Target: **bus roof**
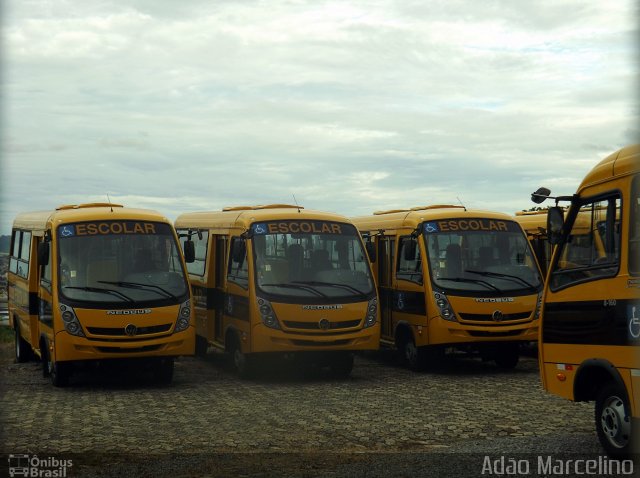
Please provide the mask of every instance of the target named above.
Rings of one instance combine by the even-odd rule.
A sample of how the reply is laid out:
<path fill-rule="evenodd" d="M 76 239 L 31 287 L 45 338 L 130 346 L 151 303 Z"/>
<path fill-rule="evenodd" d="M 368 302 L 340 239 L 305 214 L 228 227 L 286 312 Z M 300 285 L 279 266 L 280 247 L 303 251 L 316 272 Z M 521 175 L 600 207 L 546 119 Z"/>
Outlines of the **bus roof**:
<path fill-rule="evenodd" d="M 515 214 L 515 219 L 528 234 L 540 234 L 546 232 L 547 222 L 547 210 L 531 211 L 517 211 Z"/>
<path fill-rule="evenodd" d="M 635 173 L 640 172 L 640 144 L 634 144 L 623 148 L 611 154 L 598 163 L 584 178 L 578 189 L 578 194 L 585 188 L 591 186 L 619 177 Z"/>
<path fill-rule="evenodd" d="M 61 206 L 52 211 L 43 211 L 27 212 L 18 214 L 14 220 L 13 224 L 13 228 L 37 231 L 44 231 L 50 225 L 97 220 L 145 220 L 170 223 L 167 218 L 158 212 L 152 210 L 131 208 L 126 208 L 121 205 L 105 203 L 87 203 L 89 204 L 69 205 Z"/>
<path fill-rule="evenodd" d="M 278 204 L 270 205 L 227 207 L 220 211 L 207 211 L 183 213 L 175 221 L 175 228 L 208 229 L 212 228 L 219 229 L 230 229 L 228 228 L 247 230 L 252 223 L 264 221 L 285 220 L 296 220 L 301 219 L 308 220 L 333 221 L 351 223 L 350 219 L 344 216 L 333 213 L 311 210 L 307 210 L 300 206 Z"/>
<path fill-rule="evenodd" d="M 368 231 L 381 229 L 390 230 L 404 228 L 409 228 L 414 229 L 420 224 L 425 221 L 458 218 L 482 218 L 507 220 L 511 221 L 515 218 L 507 214 L 495 212 L 476 210 L 466 210 L 463 206 L 443 205 L 438 205 L 434 206 L 426 206 L 401 210 L 381 211 L 377 212 L 372 215 L 355 217 L 351 218 L 354 224 L 358 227 L 360 231 Z"/>

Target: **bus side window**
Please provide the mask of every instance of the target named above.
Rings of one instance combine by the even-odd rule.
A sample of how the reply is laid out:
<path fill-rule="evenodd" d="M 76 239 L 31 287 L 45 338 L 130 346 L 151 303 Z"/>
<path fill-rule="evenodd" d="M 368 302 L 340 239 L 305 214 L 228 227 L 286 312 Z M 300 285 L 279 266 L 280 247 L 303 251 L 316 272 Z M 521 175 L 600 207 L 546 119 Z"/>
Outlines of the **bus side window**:
<path fill-rule="evenodd" d="M 206 259 L 208 246 L 209 235 L 208 231 L 204 230 L 197 234 L 193 234 L 190 239 L 194 242 L 195 250 L 195 260 L 191 263 L 187 263 L 187 269 L 189 273 L 196 275 L 203 276 L 205 272 Z"/>
<path fill-rule="evenodd" d="M 574 219 L 568 240 L 563 246 L 557 266 L 551 277 L 551 286 L 552 290 L 568 286 L 574 283 L 614 276 L 617 272 L 620 255 L 620 236 L 614 234 L 616 215 L 619 215 L 621 202 L 619 197 L 611 197 L 583 205 L 578 215 Z"/>
<path fill-rule="evenodd" d="M 18 267 L 18 262 L 22 232 L 18 230 L 14 230 L 13 235 L 10 254 L 11 254 L 10 260 L 9 271 L 17 275 Z"/>
<path fill-rule="evenodd" d="M 17 259 L 15 269 L 16 267 L 16 272 L 19 276 L 24 278 L 28 278 L 29 267 L 30 253 L 31 236 L 31 232 L 25 231 L 21 231 L 21 238 L 19 244 L 19 252 L 15 255 Z"/>
<path fill-rule="evenodd" d="M 51 269 L 52 271 L 51 264 L 52 263 L 51 256 L 51 241 L 47 242 L 46 243 L 49 250 L 49 262 L 46 264 L 41 266 L 42 268 L 40 285 L 51 293 Z"/>
<path fill-rule="evenodd" d="M 632 181 L 632 194 L 630 202 L 629 234 L 628 245 L 629 252 L 628 263 L 628 269 L 630 274 L 634 276 L 640 275 L 640 175 L 635 175 Z"/>
<path fill-rule="evenodd" d="M 412 237 L 409 236 L 400 238 L 399 251 L 399 255 L 397 263 L 397 269 L 396 274 L 398 279 L 406 280 L 418 283 L 422 283 L 422 267 L 419 247 L 416 239 Z"/>
<path fill-rule="evenodd" d="M 244 254 L 241 258 L 236 257 L 235 251 L 240 247 L 240 244 L 244 242 L 244 239 L 237 237 L 232 238 L 229 254 L 229 265 L 227 273 L 228 275 L 228 280 L 236 283 L 246 288 L 248 285 L 248 268 L 246 246 L 244 248 Z"/>

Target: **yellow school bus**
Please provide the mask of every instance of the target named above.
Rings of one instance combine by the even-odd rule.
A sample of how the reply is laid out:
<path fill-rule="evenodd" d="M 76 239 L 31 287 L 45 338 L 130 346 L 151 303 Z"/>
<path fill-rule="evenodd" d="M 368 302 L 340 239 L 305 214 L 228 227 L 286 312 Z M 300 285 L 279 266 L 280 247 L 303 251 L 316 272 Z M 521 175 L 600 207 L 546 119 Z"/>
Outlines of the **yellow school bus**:
<path fill-rule="evenodd" d="M 18 214 L 13 223 L 8 276 L 8 300 L 9 322 L 15 333 L 15 354 L 17 363 L 36 357 L 41 359 L 44 375 L 50 377 L 54 386 L 65 386 L 75 367 L 94 361 L 136 358 L 148 362 L 158 380 L 166 383 L 172 381 L 174 356 L 193 355 L 195 347 L 195 331 L 190 303 L 190 291 L 183 257 L 171 221 L 153 211 L 126 208 L 115 204 L 93 203 L 61 206 L 54 210 Z"/>
<path fill-rule="evenodd" d="M 507 214 L 466 210 L 463 206 L 434 205 L 400 210 L 380 211 L 368 216 L 353 218 L 354 223 L 373 246 L 375 253 L 371 255 L 380 296 L 382 344 L 396 347 L 401 352 L 408 366 L 417 370 L 433 364 L 446 349 L 455 348 L 479 351 L 484 358 L 494 360 L 499 367 L 512 368 L 518 364 L 520 344 L 537 340 L 539 310 L 542 288 L 542 281 L 534 254 L 520 226 Z"/>
<path fill-rule="evenodd" d="M 221 211 L 185 213 L 177 218 L 175 225 L 179 235 L 190 238 L 195 246 L 195 261 L 188 266 L 196 314 L 196 353 L 203 354 L 211 346 L 226 353 L 230 362 L 241 376 L 252 375 L 256 361 L 267 354 L 288 354 L 306 357 L 328 367 L 338 376 L 347 376 L 353 368 L 353 351 L 378 349 L 379 343 L 379 326 L 376 290 L 361 238 L 356 229 L 347 218 L 334 214 L 305 210 L 302 206 L 272 205 L 225 208 Z"/>
<path fill-rule="evenodd" d="M 529 241 L 536 256 L 543 275 L 547 275 L 548 265 L 551 259 L 552 247 L 547 238 L 546 228 L 547 222 L 547 210 L 540 210 L 538 211 L 517 211 L 515 214 L 515 219 L 521 226 L 526 234 Z"/>
<path fill-rule="evenodd" d="M 543 275 L 546 276 L 551 259 L 553 248 L 552 244 L 548 241 L 547 228 L 547 210 L 541 210 L 539 211 L 526 211 L 516 212 L 515 220 L 520 224 L 527 235 L 538 260 Z M 591 210 L 585 210 L 578 213 L 574 220 L 572 238 L 574 245 L 582 244 L 578 247 L 574 247 L 571 253 L 574 256 L 582 251 L 587 250 L 587 246 L 593 238 L 590 228 L 591 224 Z M 595 247 L 602 251 L 604 246 L 600 237 L 596 235 L 595 240 Z M 569 257 L 570 260 L 582 260 L 579 258 L 573 257 Z M 563 209 L 565 216 L 567 213 L 567 208 Z"/>
<path fill-rule="evenodd" d="M 539 347 L 540 372 L 543 385 L 548 392 L 576 401 L 595 401 L 595 422 L 598 436 L 603 447 L 609 454 L 627 454 L 634 450 L 633 431 L 637 434 L 640 406 L 640 145 L 632 145 L 611 154 L 594 167 L 584 179 L 573 196 L 555 197 L 556 203 L 570 201 L 570 209 L 564 218 L 562 209 L 556 206 L 549 209 L 547 229 L 550 243 L 556 244 L 545 287 Z M 532 195 L 534 202 L 540 203 L 551 193 L 547 188 L 541 188 Z"/>

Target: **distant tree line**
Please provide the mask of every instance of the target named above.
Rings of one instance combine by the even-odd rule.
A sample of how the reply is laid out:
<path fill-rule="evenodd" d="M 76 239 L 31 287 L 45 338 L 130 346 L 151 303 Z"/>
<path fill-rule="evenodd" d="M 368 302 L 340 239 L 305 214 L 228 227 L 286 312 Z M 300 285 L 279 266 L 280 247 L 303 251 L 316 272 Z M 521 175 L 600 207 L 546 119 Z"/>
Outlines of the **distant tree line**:
<path fill-rule="evenodd" d="M 537 206 L 535 206 L 529 209 L 523 210 L 523 212 L 528 212 L 543 211 L 547 210 L 552 206 L 543 207 Z"/>

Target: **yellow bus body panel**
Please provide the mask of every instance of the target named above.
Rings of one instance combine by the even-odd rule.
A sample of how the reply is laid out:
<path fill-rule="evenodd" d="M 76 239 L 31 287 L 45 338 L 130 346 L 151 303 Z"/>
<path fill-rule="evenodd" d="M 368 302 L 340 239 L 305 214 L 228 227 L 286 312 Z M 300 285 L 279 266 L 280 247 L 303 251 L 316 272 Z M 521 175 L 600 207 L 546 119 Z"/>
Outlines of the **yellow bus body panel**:
<path fill-rule="evenodd" d="M 564 343 L 556 339 L 552 342 L 545 340 L 545 323 L 550 320 L 548 309 L 552 307 L 580 307 L 582 303 L 602 304 L 611 307 L 622 301 L 632 303 L 640 298 L 639 278 L 629 275 L 628 267 L 629 241 L 630 215 L 631 182 L 634 174 L 640 173 L 640 145 L 633 145 L 621 149 L 611 154 L 598 163 L 585 177 L 578 189 L 576 196 L 579 200 L 606 195 L 619 195 L 624 216 L 620 218 L 620 210 L 616 214 L 616 220 L 620 221 L 621 239 L 619 245 L 618 271 L 615 276 L 599 278 L 569 284 L 556 291 L 550 290 L 550 279 L 557 263 L 563 264 L 561 257 L 555 257 L 562 252 L 556 248 L 545 286 L 539 342 L 539 357 L 541 380 L 544 388 L 550 393 L 575 401 L 576 379 L 583 364 L 596 360 L 611 364 L 624 383 L 629 400 L 633 417 L 640 418 L 640 347 L 631 344 L 623 345 Z M 571 232 L 590 234 L 590 216 L 584 212 L 578 212 Z M 604 255 L 604 247 L 598 234 L 593 247 L 599 254 Z M 566 316 L 565 320 L 580 320 Z M 577 327 L 576 332 L 582 331 Z"/>

